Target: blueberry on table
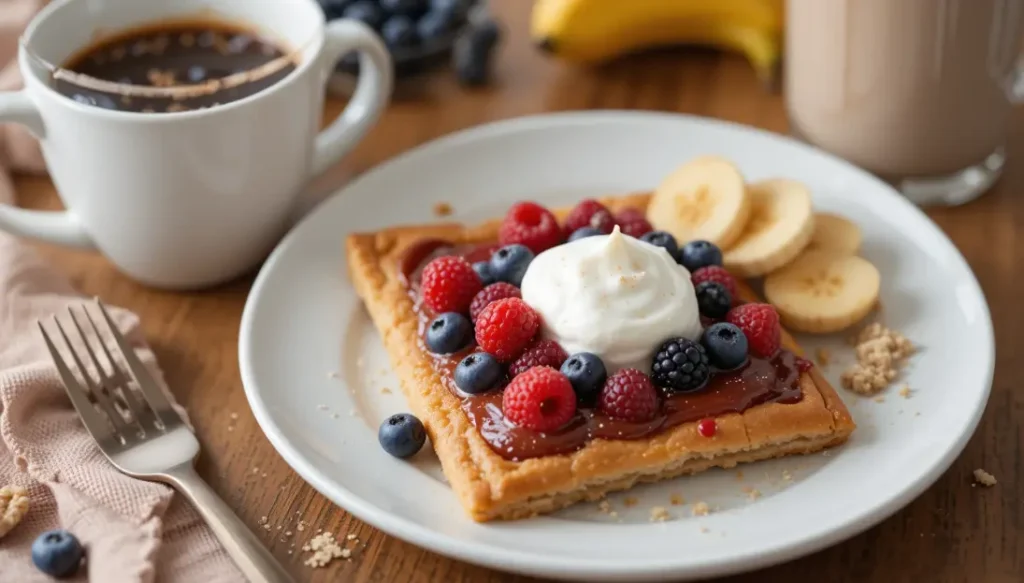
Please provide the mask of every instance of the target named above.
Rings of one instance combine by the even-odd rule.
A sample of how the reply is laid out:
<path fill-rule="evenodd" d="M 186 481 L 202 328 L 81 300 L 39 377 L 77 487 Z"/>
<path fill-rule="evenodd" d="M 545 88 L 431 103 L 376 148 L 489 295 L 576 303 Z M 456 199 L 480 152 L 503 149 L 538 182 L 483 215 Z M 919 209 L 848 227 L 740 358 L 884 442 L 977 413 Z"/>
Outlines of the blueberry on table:
<path fill-rule="evenodd" d="M 708 354 L 710 363 L 723 370 L 735 369 L 746 362 L 748 350 L 748 341 L 743 331 L 734 324 L 724 322 L 720 322 L 712 325 L 705 330 L 702 337 L 702 342 Z"/>
<path fill-rule="evenodd" d="M 503 281 L 519 287 L 529 265 L 534 257 L 533 252 L 526 246 L 519 244 L 513 244 L 501 248 L 494 252 L 490 260 L 491 272 L 497 281 Z"/>
<path fill-rule="evenodd" d="M 442 38 L 453 30 L 458 19 L 450 12 L 431 9 L 416 22 L 416 26 L 419 37 L 423 42 L 428 43 L 435 41 Z"/>
<path fill-rule="evenodd" d="M 381 425 L 378 432 L 378 439 L 383 449 L 392 456 L 403 459 L 413 456 L 421 449 L 426 439 L 425 429 L 421 421 L 413 415 L 406 413 L 399 413 L 387 418 Z"/>
<path fill-rule="evenodd" d="M 353 19 L 362 22 L 368 26 L 378 30 L 385 18 L 385 13 L 377 3 L 372 0 L 358 0 L 345 8 L 342 15 L 345 18 Z"/>
<path fill-rule="evenodd" d="M 639 239 L 656 246 L 666 249 L 674 259 L 678 256 L 679 250 L 677 242 L 674 236 L 664 231 L 655 230 L 644 234 Z"/>
<path fill-rule="evenodd" d="M 426 11 L 428 4 L 427 0 L 379 0 L 380 7 L 385 11 L 392 14 L 398 14 L 408 16 L 414 18 Z"/>
<path fill-rule="evenodd" d="M 497 281 L 492 273 L 491 266 L 489 261 L 479 261 L 472 264 L 472 266 L 484 287 Z"/>
<path fill-rule="evenodd" d="M 691 273 L 700 268 L 711 265 L 722 265 L 723 259 L 721 250 L 715 244 L 702 240 L 696 240 L 689 242 L 682 247 L 677 258 L 677 262 L 687 268 Z"/>
<path fill-rule="evenodd" d="M 392 48 L 404 48 L 412 46 L 416 44 L 418 40 L 415 24 L 411 18 L 405 15 L 397 14 L 387 19 L 383 24 L 381 30 L 381 35 L 388 46 Z"/>
<path fill-rule="evenodd" d="M 343 17 L 345 11 L 348 6 L 353 4 L 354 0 L 318 0 L 322 10 L 324 13 L 327 20 L 333 20 Z"/>
<path fill-rule="evenodd" d="M 602 235 L 606 234 L 597 228 L 588 226 L 589 227 L 582 227 L 574 231 L 573 231 L 568 238 L 569 243 L 570 242 L 589 237 Z"/>
<path fill-rule="evenodd" d="M 426 331 L 425 340 L 428 349 L 434 354 L 450 354 L 458 351 L 467 346 L 473 338 L 473 327 L 469 320 L 461 314 L 454 312 L 447 312 L 439 315 L 432 320 Z"/>
<path fill-rule="evenodd" d="M 698 304 L 700 314 L 709 318 L 716 319 L 724 318 L 731 307 L 732 300 L 730 294 L 722 283 L 711 281 L 704 281 L 695 286 L 695 292 Z"/>
<path fill-rule="evenodd" d="M 453 51 L 453 61 L 457 76 L 460 82 L 466 85 L 481 85 L 487 82 L 490 76 L 492 56 L 500 38 L 501 32 L 497 24 L 493 20 L 473 25 L 456 41 Z"/>
<path fill-rule="evenodd" d="M 71 576 L 77 572 L 84 556 L 84 549 L 76 537 L 68 531 L 62 530 L 52 530 L 42 533 L 33 543 L 31 549 L 31 557 L 34 564 L 41 572 L 56 578 L 61 578 Z"/>
<path fill-rule="evenodd" d="M 607 370 L 601 358 L 593 353 L 582 352 L 571 355 L 562 365 L 560 371 L 569 381 L 579 399 L 586 401 L 596 397 L 607 380 Z"/>
<path fill-rule="evenodd" d="M 453 376 L 456 387 L 463 392 L 471 395 L 482 394 L 496 387 L 503 377 L 503 368 L 493 355 L 485 352 L 475 352 L 465 357 L 459 362 L 454 371 Z"/>

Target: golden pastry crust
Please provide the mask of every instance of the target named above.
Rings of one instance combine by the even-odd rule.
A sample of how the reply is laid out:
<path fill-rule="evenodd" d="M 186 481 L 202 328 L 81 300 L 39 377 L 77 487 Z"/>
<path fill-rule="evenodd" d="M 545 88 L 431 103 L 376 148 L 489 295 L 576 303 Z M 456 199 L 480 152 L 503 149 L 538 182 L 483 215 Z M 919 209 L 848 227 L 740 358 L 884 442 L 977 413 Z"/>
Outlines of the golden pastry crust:
<path fill-rule="evenodd" d="M 458 243 L 481 243 L 496 240 L 499 221 L 493 220 L 474 227 L 452 224 L 397 227 L 373 233 L 349 235 L 346 244 L 347 264 L 352 281 L 380 333 L 413 413 L 423 421 L 447 478 L 468 514 L 476 521 L 520 518 L 550 512 L 582 500 L 595 500 L 612 491 L 627 489 L 635 484 L 747 462 L 800 453 L 811 453 L 844 442 L 855 426 L 845 406 L 827 381 L 814 369 L 799 380 L 805 397 L 798 403 L 788 405 L 769 403 L 717 418 L 717 433 L 712 439 L 698 435 L 695 423 L 685 423 L 648 438 L 633 440 L 595 439 L 576 452 L 511 462 L 493 452 L 461 408 L 461 400 L 443 385 L 418 337 L 418 318 L 399 271 L 403 251 L 423 239 L 436 238 Z M 601 200 L 613 211 L 627 207 L 646 208 L 649 194 L 634 194 Z M 794 352 L 802 353 L 790 336 L 784 333 L 783 343 Z M 749 300 L 755 299 L 753 292 L 741 284 L 741 294 Z M 564 217 L 566 208 L 555 212 Z"/>

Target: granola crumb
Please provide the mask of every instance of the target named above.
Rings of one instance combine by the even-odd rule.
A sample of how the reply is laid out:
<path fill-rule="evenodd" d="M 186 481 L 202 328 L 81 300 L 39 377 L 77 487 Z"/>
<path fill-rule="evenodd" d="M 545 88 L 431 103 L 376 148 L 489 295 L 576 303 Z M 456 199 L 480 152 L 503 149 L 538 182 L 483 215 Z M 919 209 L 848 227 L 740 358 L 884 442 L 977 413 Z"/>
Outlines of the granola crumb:
<path fill-rule="evenodd" d="M 611 512 L 611 506 L 609 500 L 601 500 L 598 505 L 598 509 L 603 513 L 607 513 Z"/>
<path fill-rule="evenodd" d="M 973 475 L 976 483 L 986 487 L 991 487 L 997 484 L 996 478 L 991 474 L 983 469 L 979 468 L 974 470 Z"/>
<path fill-rule="evenodd" d="M 449 203 L 441 201 L 434 205 L 433 211 L 436 216 L 442 217 L 451 215 L 453 211 L 452 207 Z"/>
<path fill-rule="evenodd" d="M 742 470 L 737 470 L 736 473 L 736 479 L 739 480 L 743 480 L 744 478 L 744 474 Z"/>
<path fill-rule="evenodd" d="M 707 503 L 702 501 L 695 504 L 692 509 L 692 516 L 707 516 L 710 512 L 710 508 Z"/>
<path fill-rule="evenodd" d="M 8 485 L 0 488 L 0 538 L 2 538 L 17 526 L 22 520 L 28 512 L 30 507 L 30 497 L 26 488 L 19 486 Z"/>
<path fill-rule="evenodd" d="M 783 481 L 788 482 L 792 480 L 792 475 L 789 470 L 783 470 L 782 475 L 782 477 Z"/>
<path fill-rule="evenodd" d="M 236 420 L 240 417 L 239 416 L 237 413 L 233 412 L 230 415 L 230 419 L 232 420 Z"/>
<path fill-rule="evenodd" d="M 634 497 L 626 497 L 623 502 L 624 506 L 628 508 L 634 506 L 638 504 L 638 499 Z"/>
<path fill-rule="evenodd" d="M 857 358 L 857 362 L 845 370 L 840 377 L 841 385 L 846 389 L 865 396 L 875 395 L 888 387 L 898 375 L 900 370 L 916 349 L 912 342 L 903 335 L 876 322 L 868 325 L 855 336 L 853 341 Z"/>
<path fill-rule="evenodd" d="M 651 508 L 650 513 L 650 522 L 664 522 L 670 519 L 671 516 L 665 507 L 660 506 L 656 506 Z"/>
<path fill-rule="evenodd" d="M 257 467 L 253 467 L 252 470 L 252 474 L 258 474 L 259 472 L 259 468 Z"/>
<path fill-rule="evenodd" d="M 351 533 L 346 535 L 346 540 L 347 540 L 351 541 L 356 540 L 357 536 L 356 534 L 351 534 Z"/>
<path fill-rule="evenodd" d="M 910 398 L 913 392 L 911 388 L 905 382 L 901 388 L 899 392 L 900 396 L 906 399 Z"/>
<path fill-rule="evenodd" d="M 820 367 L 827 367 L 831 360 L 831 352 L 826 348 L 819 348 L 816 352 L 816 361 Z"/>
<path fill-rule="evenodd" d="M 301 520 L 300 520 L 296 526 L 296 530 L 299 532 L 305 531 L 307 523 L 305 521 Z"/>
<path fill-rule="evenodd" d="M 756 500 L 761 497 L 761 493 L 758 489 L 751 487 L 747 487 L 742 490 L 746 493 L 748 498 L 752 501 Z"/>
<path fill-rule="evenodd" d="M 341 558 L 348 559 L 351 555 L 351 551 L 340 546 L 332 533 L 328 532 L 322 532 L 314 537 L 302 547 L 303 551 L 312 553 L 312 555 L 303 562 L 308 567 L 319 568 L 324 567 L 336 558 Z"/>
<path fill-rule="evenodd" d="M 670 494 L 670 505 L 677 506 L 682 505 L 686 502 L 682 495 L 677 493 Z"/>

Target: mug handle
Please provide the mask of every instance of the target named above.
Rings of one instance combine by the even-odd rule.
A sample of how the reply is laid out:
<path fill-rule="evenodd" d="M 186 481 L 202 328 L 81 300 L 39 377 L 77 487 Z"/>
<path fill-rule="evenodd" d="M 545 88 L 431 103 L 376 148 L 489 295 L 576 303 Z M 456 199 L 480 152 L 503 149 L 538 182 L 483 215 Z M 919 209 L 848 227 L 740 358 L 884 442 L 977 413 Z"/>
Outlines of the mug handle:
<path fill-rule="evenodd" d="M 325 29 L 325 46 L 320 57 L 324 89 L 340 58 L 349 52 L 356 51 L 360 52 L 360 65 L 357 86 L 346 107 L 336 119 L 316 137 L 311 178 L 321 174 L 340 160 L 366 133 L 376 121 L 387 103 L 391 93 L 393 81 L 393 69 L 390 54 L 376 34 L 367 26 L 355 20 L 342 19 L 329 22 Z"/>
<path fill-rule="evenodd" d="M 70 211 L 41 211 L 22 209 L 12 205 L 0 203 L 0 229 L 15 235 L 37 239 L 53 244 L 90 249 L 95 248 L 95 243 L 75 216 Z M 13 92 L 0 92 L 0 123 L 14 123 L 24 126 L 39 140 L 45 136 L 45 126 L 38 109 L 25 90 Z"/>

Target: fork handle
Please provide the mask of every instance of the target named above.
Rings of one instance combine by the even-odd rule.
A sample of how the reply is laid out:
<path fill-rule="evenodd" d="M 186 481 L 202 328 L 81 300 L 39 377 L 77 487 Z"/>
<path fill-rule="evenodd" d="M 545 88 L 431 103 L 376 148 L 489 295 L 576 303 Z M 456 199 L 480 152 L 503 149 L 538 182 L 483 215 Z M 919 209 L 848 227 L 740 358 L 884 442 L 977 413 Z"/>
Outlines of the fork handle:
<path fill-rule="evenodd" d="M 256 536 L 237 516 L 231 509 L 195 471 L 191 464 L 185 464 L 171 470 L 164 475 L 165 481 L 186 497 L 196 509 L 211 529 L 245 577 L 252 583 L 295 583 L 293 579 Z"/>

